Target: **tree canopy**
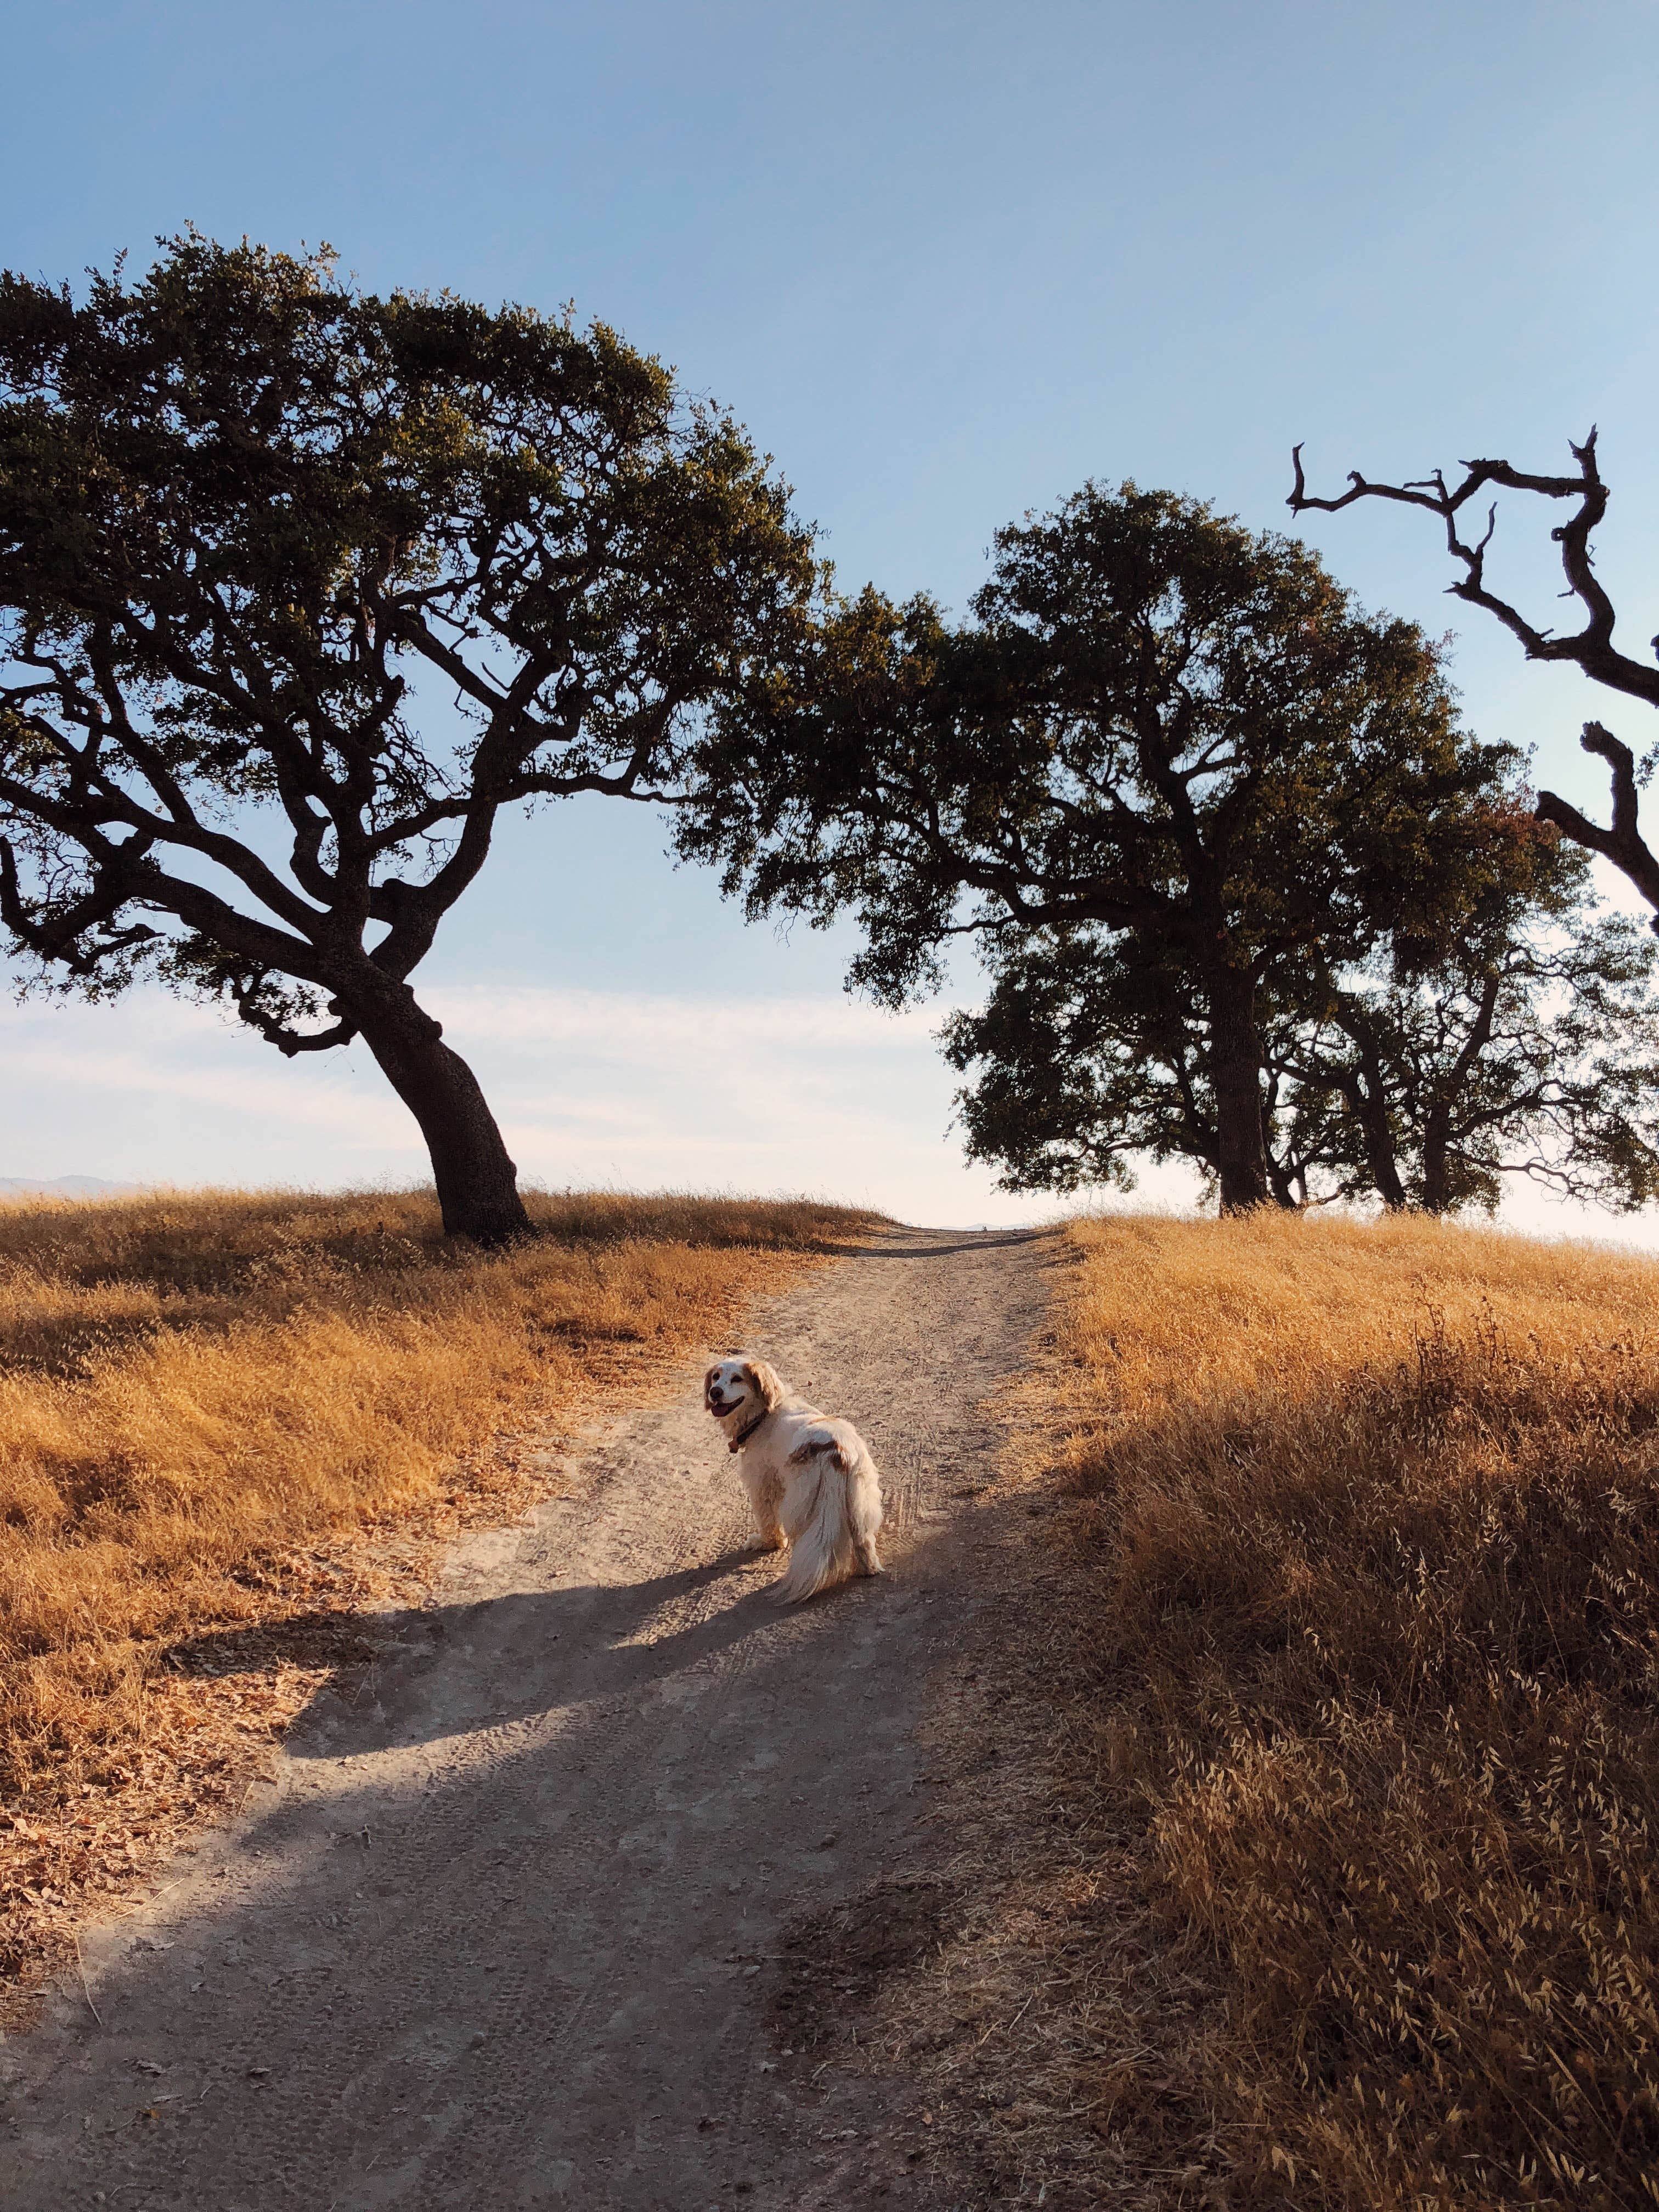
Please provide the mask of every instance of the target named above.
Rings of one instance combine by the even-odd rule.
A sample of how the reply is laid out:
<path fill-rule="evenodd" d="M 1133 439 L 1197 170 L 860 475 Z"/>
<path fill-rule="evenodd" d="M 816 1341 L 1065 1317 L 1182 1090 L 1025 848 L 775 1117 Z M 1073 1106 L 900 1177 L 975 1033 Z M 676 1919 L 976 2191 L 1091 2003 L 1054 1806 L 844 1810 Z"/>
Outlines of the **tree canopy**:
<path fill-rule="evenodd" d="M 526 1227 L 513 1165 L 474 1078 L 416 1000 L 408 980 L 486 859 L 500 810 L 587 792 L 643 798 L 676 771 L 712 702 L 733 714 L 786 654 L 817 582 L 810 533 L 791 517 L 785 488 L 726 413 L 681 398 L 667 370 L 605 328 L 427 294 L 371 295 L 340 281 L 327 252 L 303 258 L 188 235 L 168 241 L 141 281 L 95 276 L 85 297 L 9 273 L 0 279 L 0 919 L 36 970 L 96 997 L 147 974 L 226 1003 L 286 1054 L 364 1041 L 422 1127 L 447 1227 L 489 1240 Z"/>
<path fill-rule="evenodd" d="M 1285 967 L 1261 1005 L 1265 1139 L 1273 1194 L 1285 1206 L 1378 1197 L 1390 1209 L 1494 1209 L 1508 1178 L 1525 1177 L 1571 1197 L 1629 1212 L 1659 1194 L 1659 1009 L 1652 937 L 1623 918 L 1585 908 L 1583 855 L 1537 838 L 1522 873 L 1490 889 L 1430 962 L 1401 963 L 1386 938 L 1362 966 L 1332 972 L 1315 956 Z M 1006 1188 L 1070 1190 L 1092 1185 L 1132 1186 L 1137 1158 L 1185 1158 L 1218 1180 L 1215 1113 L 1204 1006 L 1189 975 L 1175 962 L 1142 965 L 1078 928 L 1010 939 L 1000 951 L 987 1003 L 951 1018 L 944 1037 L 951 1064 L 972 1079 L 958 1097 L 969 1155 L 998 1165 Z"/>
<path fill-rule="evenodd" d="M 699 757 L 699 795 L 681 824 L 682 850 L 720 861 L 753 913 L 781 908 L 822 922 L 850 908 L 866 939 L 851 980 L 892 1002 L 931 987 L 951 939 L 976 938 L 997 967 L 1035 979 L 1036 933 L 1111 970 L 1111 989 L 1151 1033 L 1178 996 L 1201 1023 L 1211 1152 L 1224 1206 L 1250 1206 L 1274 1194 L 1265 1124 L 1267 1021 L 1282 970 L 1313 952 L 1336 966 L 1364 960 L 1386 933 L 1403 949 L 1431 947 L 1516 842 L 1522 821 L 1510 787 L 1519 757 L 1464 732 L 1435 647 L 1409 623 L 1365 615 L 1303 545 L 1251 532 L 1196 501 L 1126 484 L 1114 492 L 1091 484 L 1054 513 L 1000 532 L 992 574 L 960 625 L 924 596 L 897 606 L 872 588 L 837 605 L 805 639 L 798 663 L 717 710 Z M 1170 1111 L 1186 1113 L 1179 1069 L 1170 1062 Z"/>

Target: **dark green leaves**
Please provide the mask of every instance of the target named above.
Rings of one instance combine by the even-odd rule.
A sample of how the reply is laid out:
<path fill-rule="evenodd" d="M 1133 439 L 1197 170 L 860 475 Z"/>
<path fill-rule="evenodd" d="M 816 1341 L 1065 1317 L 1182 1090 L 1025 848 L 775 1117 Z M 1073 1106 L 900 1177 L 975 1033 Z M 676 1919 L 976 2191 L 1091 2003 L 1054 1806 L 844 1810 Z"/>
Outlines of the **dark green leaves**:
<path fill-rule="evenodd" d="M 951 626 L 926 598 L 899 608 L 872 590 L 839 605 L 806 641 L 787 681 L 718 715 L 700 757 L 704 781 L 682 848 L 720 861 L 752 908 L 858 916 L 866 939 L 851 980 L 891 1002 L 933 983 L 948 940 L 969 934 L 992 947 L 1001 998 L 985 1018 L 1048 1021 L 1041 961 L 1087 958 L 1100 966 L 1126 1060 L 1111 1074 L 1083 1152 L 1047 1152 L 1042 1129 L 1076 1107 L 1083 1073 L 992 1054 L 1018 1076 L 975 1109 L 974 1139 L 1024 1176 L 1040 1156 L 1048 1181 L 1118 1173 L 1124 1150 L 1192 1149 L 1188 1077 L 1137 1026 L 1185 996 L 1206 1036 L 1225 1040 L 1212 1109 L 1224 1203 L 1261 1203 L 1273 1178 L 1261 1127 L 1271 1072 L 1267 1035 L 1295 971 L 1369 961 L 1385 939 L 1419 963 L 1443 945 L 1485 882 L 1533 835 L 1511 790 L 1519 757 L 1463 732 L 1435 648 L 1413 626 L 1360 611 L 1304 546 L 1220 518 L 1201 502 L 1127 484 L 1114 493 L 1090 485 L 1055 512 L 999 532 L 993 571 L 966 623 Z M 1135 1091 L 1134 1067 L 1169 1065 L 1171 1085 L 1153 1100 Z"/>
<path fill-rule="evenodd" d="M 755 696 L 797 657 L 804 611 L 818 585 L 810 534 L 793 520 L 784 487 L 726 414 L 680 398 L 665 368 L 605 328 L 437 295 L 368 295 L 337 280 L 333 258 L 222 247 L 193 234 L 171 241 L 142 281 L 94 277 L 84 301 L 10 275 L 0 280 L 0 827 L 14 853 L 5 919 L 21 947 L 90 973 L 100 940 L 62 931 L 89 896 L 94 911 L 167 916 L 192 949 L 163 970 L 216 990 L 224 977 L 266 972 L 335 991 L 355 961 L 402 980 L 484 859 L 499 807 L 591 789 L 640 796 L 676 776 L 706 714 Z M 281 1026 L 301 1003 L 273 984 L 250 1000 Z"/>

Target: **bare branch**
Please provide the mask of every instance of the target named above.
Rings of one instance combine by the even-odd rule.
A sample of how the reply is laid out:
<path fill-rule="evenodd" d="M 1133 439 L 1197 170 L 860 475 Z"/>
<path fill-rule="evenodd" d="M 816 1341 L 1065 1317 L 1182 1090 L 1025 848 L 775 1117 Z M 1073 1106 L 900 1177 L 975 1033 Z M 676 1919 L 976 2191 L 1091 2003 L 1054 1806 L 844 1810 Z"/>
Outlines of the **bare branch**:
<path fill-rule="evenodd" d="M 1449 489 L 1440 471 L 1423 480 L 1396 484 L 1375 483 L 1351 471 L 1347 491 L 1330 498 L 1308 492 L 1300 444 L 1293 448 L 1294 484 L 1287 502 L 1293 512 L 1339 512 L 1362 498 L 1376 497 L 1423 508 L 1441 517 L 1449 551 L 1465 573 L 1448 587 L 1451 593 L 1492 613 L 1518 639 L 1529 659 L 1577 664 L 1592 680 L 1659 707 L 1659 668 L 1632 659 L 1612 643 L 1616 610 L 1594 570 L 1589 539 L 1605 514 L 1609 492 L 1599 471 L 1594 426 L 1582 445 L 1569 443 L 1578 472 L 1568 477 L 1524 472 L 1502 459 L 1460 463 L 1466 474 L 1455 489 Z M 1484 557 L 1492 539 L 1496 507 L 1480 539 L 1472 544 L 1459 537 L 1457 515 L 1468 501 L 1488 486 L 1577 502 L 1570 519 L 1551 530 L 1552 540 L 1559 546 L 1568 596 L 1577 598 L 1585 611 L 1585 626 L 1568 637 L 1558 637 L 1534 624 L 1486 584 Z"/>
<path fill-rule="evenodd" d="M 1612 770 L 1613 827 L 1605 830 L 1552 791 L 1540 793 L 1535 810 L 1538 819 L 1552 823 L 1572 841 L 1607 859 L 1625 874 L 1656 910 L 1655 929 L 1659 932 L 1659 861 L 1639 832 L 1634 757 L 1631 750 L 1597 721 L 1586 723 L 1580 742 L 1583 750 L 1605 759 Z"/>

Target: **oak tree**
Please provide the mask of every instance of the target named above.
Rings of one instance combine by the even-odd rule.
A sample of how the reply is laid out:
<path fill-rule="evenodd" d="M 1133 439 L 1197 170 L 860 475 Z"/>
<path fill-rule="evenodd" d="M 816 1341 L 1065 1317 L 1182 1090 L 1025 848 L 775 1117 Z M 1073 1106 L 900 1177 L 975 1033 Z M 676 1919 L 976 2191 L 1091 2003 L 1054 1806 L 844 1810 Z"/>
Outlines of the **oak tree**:
<path fill-rule="evenodd" d="M 950 1016 L 940 1037 L 950 1065 L 970 1078 L 956 1098 L 967 1155 L 999 1168 L 1001 1188 L 1018 1191 L 1134 1188 L 1141 1163 L 1184 1160 L 1198 1170 L 1207 1188 L 1219 1188 L 1222 1160 L 1206 1003 L 1197 974 L 1169 946 L 1146 954 L 1133 939 L 1079 927 L 1011 933 L 985 948 L 993 985 L 982 1004 Z M 1273 1200 L 1289 1209 L 1319 1200 L 1330 1172 L 1349 1161 L 1349 1132 L 1330 1109 L 1328 1091 L 1299 1083 L 1286 1063 L 1304 1048 L 1304 1029 L 1266 991 L 1258 996 L 1255 1021 L 1261 1048 L 1261 1121 L 1267 1177 Z"/>
<path fill-rule="evenodd" d="M 1431 936 L 1486 847 L 1510 833 L 1497 797 L 1513 754 L 1463 732 L 1434 647 L 1409 623 L 1365 615 L 1304 546 L 1247 529 L 1194 500 L 1126 484 L 1116 492 L 1090 485 L 1053 514 L 1003 530 L 970 622 L 953 625 L 926 596 L 897 606 L 873 589 L 836 606 L 807 638 L 797 666 L 717 712 L 679 838 L 684 853 L 720 861 L 753 911 L 801 912 L 820 924 L 851 908 L 865 934 L 851 980 L 895 1003 L 936 982 L 949 940 L 1085 927 L 1099 957 L 1148 974 L 1175 968 L 1202 1009 L 1216 1173 L 1224 1208 L 1269 1200 L 1262 1007 L 1284 963 L 1317 944 L 1335 961 L 1358 960 L 1390 927 Z"/>
<path fill-rule="evenodd" d="M 1655 1035 L 1659 1018 L 1651 937 L 1623 918 L 1542 913 L 1535 907 L 1502 927 L 1462 928 L 1443 957 L 1417 975 L 1376 974 L 1345 979 L 1285 1056 L 1285 1069 L 1314 1127 L 1322 1099 L 1331 1109 L 1321 1136 L 1326 1159 L 1343 1162 L 1330 1182 L 1334 1195 L 1378 1195 L 1387 1206 L 1443 1214 L 1468 1207 L 1495 1211 L 1508 1178 L 1531 1180 L 1565 1197 L 1630 1212 L 1659 1195 L 1659 1115 L 1655 1112 Z"/>
<path fill-rule="evenodd" d="M 1426 963 L 1420 946 L 1385 939 L 1364 964 L 1333 974 L 1316 957 L 1285 964 L 1261 1003 L 1264 1139 L 1273 1196 L 1285 1206 L 1376 1198 L 1390 1210 L 1494 1209 L 1508 1179 L 1526 1177 L 1568 1197 L 1631 1212 L 1659 1194 L 1659 1115 L 1654 1109 L 1656 958 L 1651 934 L 1586 906 L 1583 856 L 1547 834 L 1518 842 L 1507 878 L 1488 883 Z M 1121 946 L 1107 954 L 1086 927 L 1010 937 L 992 950 L 993 987 L 983 1006 L 953 1015 L 944 1031 L 947 1057 L 969 1080 L 957 1097 L 969 1155 L 997 1165 L 1005 1188 L 1062 1190 L 1133 1183 L 1139 1160 L 1186 1158 L 1212 1182 L 1219 1176 L 1215 1105 L 1203 996 L 1178 960 L 1139 963 Z"/>
<path fill-rule="evenodd" d="M 0 917 L 24 959 L 95 998 L 145 975 L 224 1002 L 284 1054 L 324 1051 L 361 1037 L 418 1122 L 428 1148 L 446 1229 L 491 1242 L 527 1228 L 512 1162 L 477 1083 L 410 985 L 443 920 L 484 866 L 500 812 L 586 792 L 642 798 L 674 775 L 711 703 L 737 704 L 775 662 L 816 586 L 811 544 L 774 474 L 725 412 L 682 399 L 668 371 L 604 327 L 416 293 L 376 296 L 337 279 L 332 258 L 219 246 L 192 234 L 167 242 L 141 282 L 96 275 L 83 296 L 12 274 L 0 278 Z"/>

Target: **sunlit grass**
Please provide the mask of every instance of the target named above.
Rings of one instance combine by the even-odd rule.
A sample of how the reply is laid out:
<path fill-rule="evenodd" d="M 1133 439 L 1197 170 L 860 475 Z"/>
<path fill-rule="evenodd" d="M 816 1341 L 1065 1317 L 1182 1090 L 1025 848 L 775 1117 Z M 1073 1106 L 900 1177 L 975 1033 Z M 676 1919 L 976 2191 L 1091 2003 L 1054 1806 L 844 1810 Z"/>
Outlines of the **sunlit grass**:
<path fill-rule="evenodd" d="M 1654 1863 L 1659 1792 L 1659 1267 L 1613 1252 L 1418 1223 L 1351 1224 L 1267 1217 L 1219 1224 L 1135 1219 L 1076 1224 L 1049 1380 L 1065 1399 L 1069 1473 L 1091 1501 L 1085 1540 L 1096 1563 L 1080 1620 L 1084 1677 L 1102 1685 L 1095 1755 L 1143 1795 L 1153 1886 L 1171 1929 L 1213 1972 L 1221 2027 L 1204 2061 L 1206 2092 L 1248 2201 L 1310 2206 L 1623 2206 L 1659 2200 L 1659 1914 Z"/>
<path fill-rule="evenodd" d="M 0 1791 L 68 1788 L 105 1770 L 144 1729 L 143 1690 L 167 1644 L 210 1622 L 253 1618 L 262 1607 L 261 1562 L 371 1524 L 384 1525 L 440 1495 L 497 1425 L 527 1413 L 552 1419 L 586 1401 L 599 1375 L 623 1389 L 655 1360 L 723 1331 L 746 1295 L 870 1218 L 814 1203 L 568 1194 L 531 1199 L 539 1238 L 495 1255 L 444 1243 L 429 1194 L 263 1194 L 225 1192 L 0 1208 Z"/>

